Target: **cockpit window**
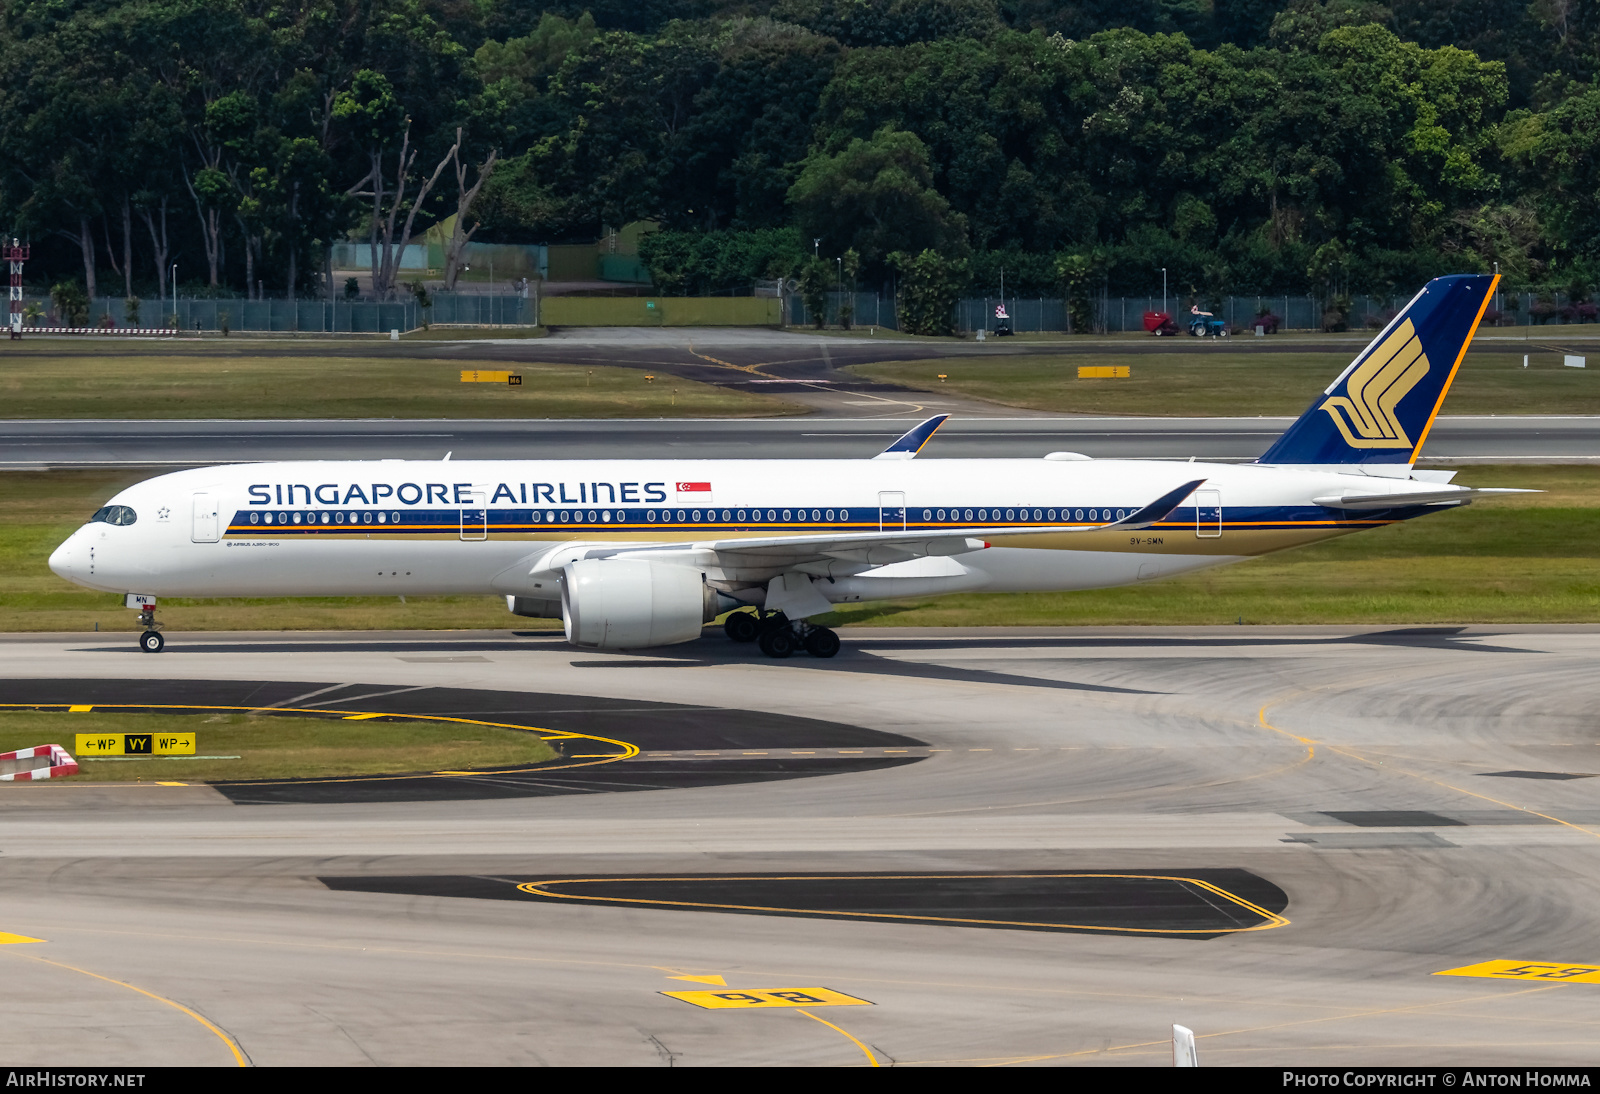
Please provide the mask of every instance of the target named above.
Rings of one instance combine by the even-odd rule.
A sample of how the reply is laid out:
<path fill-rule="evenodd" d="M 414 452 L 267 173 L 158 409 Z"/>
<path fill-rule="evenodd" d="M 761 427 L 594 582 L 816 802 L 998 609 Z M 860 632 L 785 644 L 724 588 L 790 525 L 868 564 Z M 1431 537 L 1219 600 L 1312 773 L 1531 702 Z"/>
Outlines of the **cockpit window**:
<path fill-rule="evenodd" d="M 101 522 L 121 526 L 129 526 L 134 524 L 138 518 L 132 507 L 117 505 L 103 507 L 95 512 L 90 519 L 90 523 Z"/>

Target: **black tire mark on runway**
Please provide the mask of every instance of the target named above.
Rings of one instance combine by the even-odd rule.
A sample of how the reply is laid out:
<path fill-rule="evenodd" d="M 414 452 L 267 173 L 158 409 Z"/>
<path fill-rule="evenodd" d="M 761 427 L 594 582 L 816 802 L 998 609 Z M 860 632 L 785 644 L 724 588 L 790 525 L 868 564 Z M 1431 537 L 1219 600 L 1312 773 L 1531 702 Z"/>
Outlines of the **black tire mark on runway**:
<path fill-rule="evenodd" d="M 671 910 L 1032 931 L 1134 935 L 1201 940 L 1286 926 L 1287 893 L 1248 869 L 1209 869 L 990 873 L 722 874 L 599 876 L 591 875 L 545 875 L 533 881 L 501 876 L 418 875 L 375 877 L 325 876 L 317 879 L 334 891 L 599 905 L 637 910 Z"/>

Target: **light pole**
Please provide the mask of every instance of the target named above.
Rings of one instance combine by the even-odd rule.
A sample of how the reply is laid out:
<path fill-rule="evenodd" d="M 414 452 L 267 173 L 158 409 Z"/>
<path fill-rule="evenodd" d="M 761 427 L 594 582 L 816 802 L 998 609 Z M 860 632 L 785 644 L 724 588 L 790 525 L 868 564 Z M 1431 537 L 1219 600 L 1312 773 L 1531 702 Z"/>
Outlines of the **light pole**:
<path fill-rule="evenodd" d="M 1167 284 L 1167 269 L 1162 267 L 1163 285 L 1163 301 L 1162 312 L 1167 313 L 1167 301 L 1168 297 Z"/>
<path fill-rule="evenodd" d="M 814 239 L 814 258 L 819 258 L 820 237 Z"/>
<path fill-rule="evenodd" d="M 169 279 L 172 288 L 173 314 L 175 328 L 179 326 L 178 320 L 176 274 L 177 264 L 173 263 L 170 268 Z"/>

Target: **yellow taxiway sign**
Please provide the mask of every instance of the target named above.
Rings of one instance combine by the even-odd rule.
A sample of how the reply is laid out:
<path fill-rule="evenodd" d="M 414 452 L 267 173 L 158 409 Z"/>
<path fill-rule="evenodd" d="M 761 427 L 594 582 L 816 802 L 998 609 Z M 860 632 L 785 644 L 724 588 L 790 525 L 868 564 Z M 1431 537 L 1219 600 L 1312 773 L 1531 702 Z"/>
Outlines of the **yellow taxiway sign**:
<path fill-rule="evenodd" d="M 830 1006 L 874 1005 L 869 1001 L 820 987 L 808 987 L 795 989 L 757 989 L 737 991 L 710 991 L 706 990 L 667 992 L 661 994 L 707 1009 L 767 1009 Z"/>
<path fill-rule="evenodd" d="M 1435 973 L 1435 975 L 1446 975 L 1549 982 L 1600 983 L 1600 965 L 1568 964 L 1548 962 L 1532 962 L 1509 960 L 1494 960 Z"/>

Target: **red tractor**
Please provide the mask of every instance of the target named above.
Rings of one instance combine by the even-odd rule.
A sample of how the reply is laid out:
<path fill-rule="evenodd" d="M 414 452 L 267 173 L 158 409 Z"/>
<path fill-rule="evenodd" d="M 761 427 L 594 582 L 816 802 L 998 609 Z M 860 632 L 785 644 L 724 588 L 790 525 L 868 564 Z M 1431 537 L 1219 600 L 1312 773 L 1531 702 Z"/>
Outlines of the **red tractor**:
<path fill-rule="evenodd" d="M 1170 314 L 1164 312 L 1148 311 L 1143 314 L 1143 324 L 1146 331 L 1158 337 L 1175 335 L 1179 333 L 1179 329 Z"/>

